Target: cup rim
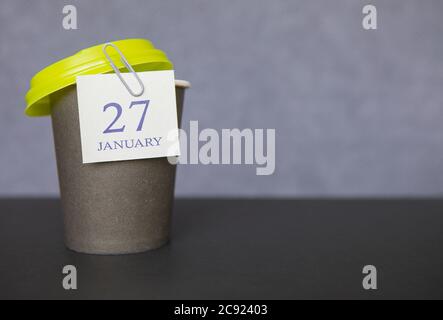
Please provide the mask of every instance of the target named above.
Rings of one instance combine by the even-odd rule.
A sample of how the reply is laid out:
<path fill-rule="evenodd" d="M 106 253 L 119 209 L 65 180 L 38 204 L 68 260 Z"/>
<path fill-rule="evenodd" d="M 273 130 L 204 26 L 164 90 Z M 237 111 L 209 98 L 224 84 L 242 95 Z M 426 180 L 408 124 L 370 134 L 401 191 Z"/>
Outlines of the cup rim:
<path fill-rule="evenodd" d="M 184 88 L 186 89 L 191 87 L 191 83 L 189 81 L 176 79 L 175 81 L 175 85 L 178 87 Z"/>

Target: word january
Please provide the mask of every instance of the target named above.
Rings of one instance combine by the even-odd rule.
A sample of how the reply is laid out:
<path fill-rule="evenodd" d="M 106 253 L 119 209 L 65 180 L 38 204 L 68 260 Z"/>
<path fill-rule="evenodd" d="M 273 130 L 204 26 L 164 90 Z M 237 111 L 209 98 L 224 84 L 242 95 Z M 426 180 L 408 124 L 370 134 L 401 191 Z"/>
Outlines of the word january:
<path fill-rule="evenodd" d="M 139 148 L 154 147 L 159 146 L 161 141 L 162 137 L 150 137 L 152 138 L 138 139 L 116 140 L 112 141 L 102 142 L 98 142 L 98 147 L 97 151 L 119 150 L 120 149 L 134 149 Z"/>

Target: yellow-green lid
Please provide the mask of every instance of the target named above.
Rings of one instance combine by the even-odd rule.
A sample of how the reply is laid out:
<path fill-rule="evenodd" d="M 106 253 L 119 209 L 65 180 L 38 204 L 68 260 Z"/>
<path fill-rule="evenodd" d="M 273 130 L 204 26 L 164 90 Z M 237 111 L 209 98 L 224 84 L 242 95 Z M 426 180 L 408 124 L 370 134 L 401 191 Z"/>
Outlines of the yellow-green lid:
<path fill-rule="evenodd" d="M 74 55 L 59 61 L 47 67 L 39 72 L 31 79 L 30 88 L 25 97 L 27 105 L 24 113 L 29 116 L 42 116 L 49 115 L 51 111 L 50 102 L 50 95 L 60 90 L 76 83 L 76 77 L 80 75 L 85 75 L 109 73 L 114 72 L 109 62 L 106 58 L 102 50 L 104 44 L 82 50 Z M 113 42 L 125 56 L 129 63 L 137 72 L 159 70 L 169 70 L 173 69 L 173 65 L 164 52 L 155 48 L 149 40 L 143 39 L 127 39 Z M 114 50 L 109 50 L 108 53 L 111 58 L 119 69 L 123 70 L 125 68 L 119 57 L 118 52 Z"/>

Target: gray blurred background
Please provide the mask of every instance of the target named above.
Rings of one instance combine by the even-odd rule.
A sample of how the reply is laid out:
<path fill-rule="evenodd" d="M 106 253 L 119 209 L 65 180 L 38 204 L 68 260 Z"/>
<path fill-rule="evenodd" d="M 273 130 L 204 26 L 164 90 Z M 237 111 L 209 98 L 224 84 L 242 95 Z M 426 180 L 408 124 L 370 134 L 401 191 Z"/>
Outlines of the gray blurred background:
<path fill-rule="evenodd" d="M 0 196 L 58 195 L 58 188 L 50 118 L 28 118 L 23 115 L 25 94 L 31 77 L 43 67 L 89 46 L 113 40 L 134 37 L 146 37 L 167 53 L 175 65 L 178 78 L 191 81 L 193 85 L 186 98 L 184 121 L 199 120 L 201 128 L 275 128 L 277 136 L 276 172 L 271 176 L 256 176 L 254 166 L 222 166 L 184 165 L 179 167 L 177 189 L 178 196 L 424 196 L 442 195 L 443 188 L 443 0 L 395 0 L 373 1 L 345 0 L 236 0 L 167 0 L 149 1 L 124 0 L 55 1 L 0 0 L 0 94 L 2 99 L 0 118 Z M 378 31 L 365 31 L 362 27 L 362 6 L 373 3 L 378 8 Z M 65 31 L 62 27 L 62 7 L 72 3 L 78 8 L 79 30 Z"/>

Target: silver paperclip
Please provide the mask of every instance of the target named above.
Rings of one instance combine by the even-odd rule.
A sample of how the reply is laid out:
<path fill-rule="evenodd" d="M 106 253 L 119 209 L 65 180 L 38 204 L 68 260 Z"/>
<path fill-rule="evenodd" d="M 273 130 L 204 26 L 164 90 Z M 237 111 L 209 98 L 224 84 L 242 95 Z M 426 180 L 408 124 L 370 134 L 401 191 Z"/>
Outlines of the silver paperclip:
<path fill-rule="evenodd" d="M 103 52 L 110 64 L 114 71 L 117 75 L 130 94 L 136 97 L 137 97 L 141 96 L 144 92 L 145 88 L 142 81 L 141 80 L 133 68 L 129 63 L 123 54 L 119 49 L 117 46 L 112 43 L 106 43 L 103 47 Z M 121 75 L 120 71 L 114 63 L 113 61 L 108 54 L 106 50 L 108 46 L 110 46 L 114 48 L 118 53 L 121 61 L 128 70 L 133 74 L 140 85 L 141 89 L 141 91 L 137 93 L 134 92 L 123 78 Z"/>

